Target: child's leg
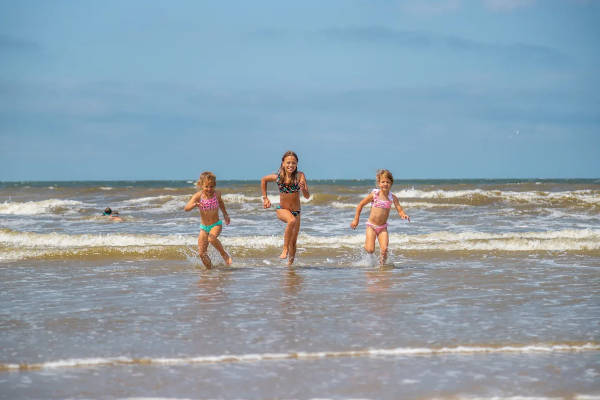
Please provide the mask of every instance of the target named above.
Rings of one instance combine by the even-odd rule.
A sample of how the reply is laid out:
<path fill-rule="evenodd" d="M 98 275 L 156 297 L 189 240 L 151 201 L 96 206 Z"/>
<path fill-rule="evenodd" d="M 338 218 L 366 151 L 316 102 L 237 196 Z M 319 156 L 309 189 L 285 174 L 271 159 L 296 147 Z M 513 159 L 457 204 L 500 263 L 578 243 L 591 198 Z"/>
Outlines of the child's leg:
<path fill-rule="evenodd" d="M 380 247 L 380 265 L 384 265 L 387 259 L 388 252 L 389 236 L 387 229 L 383 229 L 379 234 L 377 237 Z"/>
<path fill-rule="evenodd" d="M 277 215 L 279 219 L 283 222 L 287 224 L 285 230 L 284 235 L 284 239 L 283 250 L 280 256 L 280 258 L 284 259 L 288 256 L 290 239 L 293 233 L 296 229 L 297 219 L 293 216 L 289 210 L 283 209 L 277 209 Z"/>
<path fill-rule="evenodd" d="M 210 259 L 207 253 L 208 243 L 208 234 L 205 230 L 201 229 L 198 238 L 198 242 L 199 256 L 204 264 L 207 268 L 211 268 L 212 264 Z"/>
<path fill-rule="evenodd" d="M 366 228 L 366 235 L 364 249 L 370 254 L 374 253 L 375 248 L 375 244 L 376 234 L 375 230 L 372 227 L 368 226 Z"/>
<path fill-rule="evenodd" d="M 288 247 L 288 265 L 292 265 L 294 261 L 296 252 L 296 245 L 300 227 L 301 221 L 300 214 L 296 217 L 296 223 L 294 229 L 291 233 L 289 240 Z"/>
<path fill-rule="evenodd" d="M 219 251 L 223 259 L 227 265 L 232 265 L 232 259 L 229 255 L 224 249 L 218 237 L 222 229 L 222 225 L 218 225 L 213 227 L 210 232 L 208 236 L 208 242 Z"/>

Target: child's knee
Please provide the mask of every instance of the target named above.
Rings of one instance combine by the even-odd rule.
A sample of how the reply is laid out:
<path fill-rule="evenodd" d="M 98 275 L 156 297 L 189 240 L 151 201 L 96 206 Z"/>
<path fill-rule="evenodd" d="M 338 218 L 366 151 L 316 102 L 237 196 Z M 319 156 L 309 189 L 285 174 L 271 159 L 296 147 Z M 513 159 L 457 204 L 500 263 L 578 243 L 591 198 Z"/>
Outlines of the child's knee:
<path fill-rule="evenodd" d="M 205 252 L 208 246 L 208 241 L 205 237 L 204 239 L 199 239 L 198 241 L 198 245 L 199 251 Z"/>
<path fill-rule="evenodd" d="M 365 244 L 364 249 L 369 253 L 373 253 L 375 249 L 374 246 L 366 245 Z"/>
<path fill-rule="evenodd" d="M 212 235 L 212 234 L 208 236 L 208 241 L 210 244 L 214 244 L 219 241 L 218 240 L 218 239 L 216 235 Z"/>
<path fill-rule="evenodd" d="M 295 217 L 291 217 L 293 218 L 288 222 L 288 226 L 291 228 L 295 228 L 297 224 L 297 219 Z"/>

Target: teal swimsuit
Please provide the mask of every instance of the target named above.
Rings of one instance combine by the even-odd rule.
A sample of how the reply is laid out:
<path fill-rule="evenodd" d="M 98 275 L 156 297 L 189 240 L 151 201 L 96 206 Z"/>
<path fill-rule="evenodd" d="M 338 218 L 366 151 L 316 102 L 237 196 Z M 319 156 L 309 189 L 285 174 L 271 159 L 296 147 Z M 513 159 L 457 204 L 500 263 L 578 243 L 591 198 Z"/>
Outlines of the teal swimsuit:
<path fill-rule="evenodd" d="M 200 224 L 200 228 L 208 233 L 210 233 L 210 230 L 216 226 L 222 225 L 222 220 L 218 220 L 216 223 L 212 224 L 207 226 L 207 225 Z"/>

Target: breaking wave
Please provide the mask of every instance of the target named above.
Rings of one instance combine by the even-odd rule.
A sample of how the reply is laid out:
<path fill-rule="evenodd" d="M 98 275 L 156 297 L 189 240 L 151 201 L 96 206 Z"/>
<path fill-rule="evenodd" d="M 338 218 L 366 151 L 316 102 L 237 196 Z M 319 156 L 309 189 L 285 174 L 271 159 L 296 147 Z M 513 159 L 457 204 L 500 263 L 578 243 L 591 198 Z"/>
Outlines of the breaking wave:
<path fill-rule="evenodd" d="M 79 201 L 73 200 L 47 199 L 49 200 L 22 202 L 8 202 L 0 203 L 0 214 L 11 215 L 29 215 L 52 214 L 59 214 L 71 211 L 75 208 L 78 209 L 85 206 L 85 203 Z"/>
<path fill-rule="evenodd" d="M 7 229 L 0 229 L 0 261 L 11 261 L 34 258 L 57 258 L 74 257 L 81 258 L 114 257 L 120 258 L 125 257 L 178 259 L 186 257 L 181 251 L 188 247 L 196 247 L 196 235 L 181 235 L 117 234 L 76 234 L 20 232 Z M 457 233 L 445 231 L 419 235 L 390 234 L 390 249 L 395 252 L 409 251 L 422 252 L 565 252 L 589 252 L 596 253 L 600 251 L 600 230 L 588 229 L 566 229 L 557 231 L 496 233 L 474 232 Z M 361 252 L 365 236 L 360 234 L 333 236 L 318 236 L 301 233 L 298 242 L 305 256 L 320 257 L 327 253 Z M 282 245 L 282 236 L 270 236 L 253 235 L 249 236 L 221 236 L 221 242 L 239 257 L 267 255 Z"/>
<path fill-rule="evenodd" d="M 600 192 L 595 190 L 583 190 L 552 192 L 536 191 L 519 192 L 515 191 L 487 190 L 478 189 L 466 190 L 436 190 L 428 191 L 412 189 L 406 189 L 394 193 L 400 199 L 412 199 L 427 200 L 428 202 L 473 205 L 485 205 L 500 202 L 505 202 L 519 204 L 540 205 L 574 207 L 572 206 L 600 208 Z"/>

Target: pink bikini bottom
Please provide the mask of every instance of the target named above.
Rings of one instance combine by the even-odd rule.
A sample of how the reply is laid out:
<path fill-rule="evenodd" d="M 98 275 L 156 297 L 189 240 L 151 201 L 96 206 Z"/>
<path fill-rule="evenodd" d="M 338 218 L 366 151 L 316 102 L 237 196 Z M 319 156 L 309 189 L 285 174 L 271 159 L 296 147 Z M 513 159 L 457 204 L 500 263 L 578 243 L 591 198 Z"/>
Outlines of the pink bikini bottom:
<path fill-rule="evenodd" d="M 388 224 L 386 223 L 382 225 L 376 225 L 369 222 L 366 222 L 366 225 L 374 229 L 375 232 L 377 236 L 384 230 L 388 227 Z"/>

